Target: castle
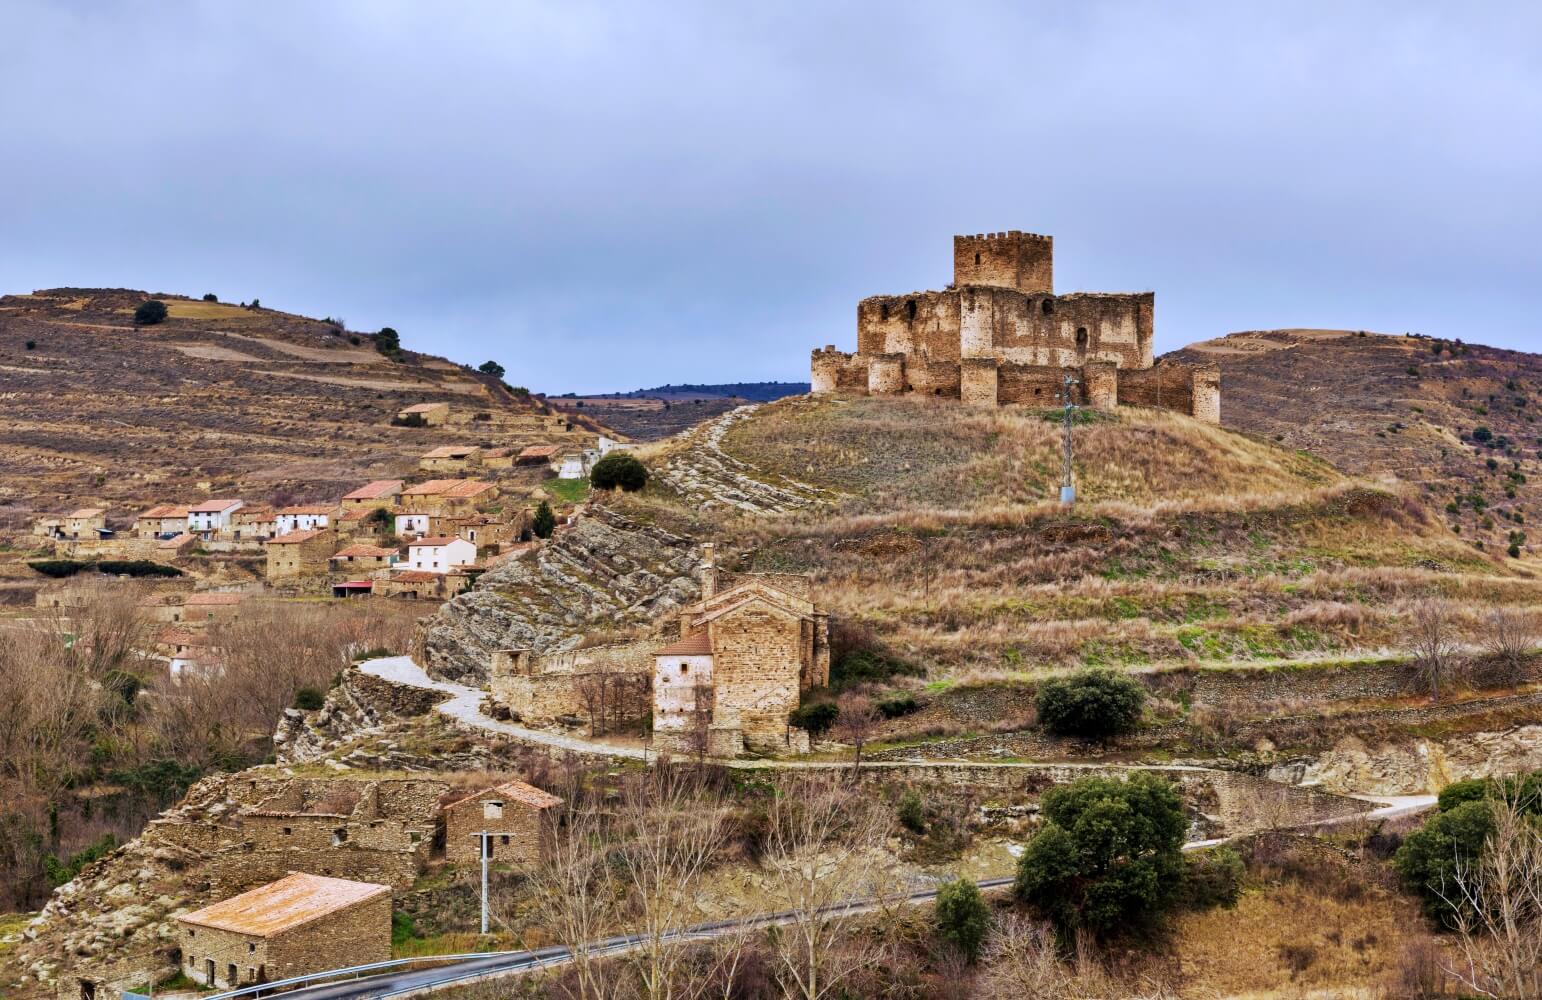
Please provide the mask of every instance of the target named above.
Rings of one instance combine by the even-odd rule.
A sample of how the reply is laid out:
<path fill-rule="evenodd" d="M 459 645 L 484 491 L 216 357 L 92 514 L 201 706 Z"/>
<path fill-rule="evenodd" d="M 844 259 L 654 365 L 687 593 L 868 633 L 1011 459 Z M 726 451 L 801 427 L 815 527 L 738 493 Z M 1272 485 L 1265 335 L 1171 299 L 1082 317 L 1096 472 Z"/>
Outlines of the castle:
<path fill-rule="evenodd" d="M 974 405 L 1024 404 L 1054 406 L 1068 374 L 1077 377 L 1077 403 L 1108 409 L 1122 403 L 1176 410 L 1213 423 L 1219 422 L 1219 370 L 1215 365 L 1189 366 L 1153 360 L 1154 293 L 1053 293 L 1053 237 L 1012 232 L 954 236 L 954 281 L 946 290 L 864 298 L 857 306 L 857 353 L 837 352 L 833 345 L 813 350 L 811 371 L 813 393 L 847 392 L 888 395 L 910 393 L 957 398 Z"/>

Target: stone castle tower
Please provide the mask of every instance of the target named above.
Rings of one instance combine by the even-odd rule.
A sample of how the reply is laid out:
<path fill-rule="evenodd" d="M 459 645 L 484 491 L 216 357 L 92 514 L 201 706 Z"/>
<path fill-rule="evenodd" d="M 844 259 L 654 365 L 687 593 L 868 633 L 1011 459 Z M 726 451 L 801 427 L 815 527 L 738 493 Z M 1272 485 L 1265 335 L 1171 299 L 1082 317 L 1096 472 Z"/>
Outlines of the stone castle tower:
<path fill-rule="evenodd" d="M 953 237 L 954 281 L 946 290 L 864 298 L 857 308 L 857 352 L 848 355 L 830 346 L 812 352 L 811 375 L 813 393 L 923 394 L 952 397 L 977 405 L 1020 404 L 1053 406 L 1067 374 L 1076 375 L 1081 404 L 1109 409 L 1121 402 L 1177 410 L 1211 422 L 1219 422 L 1219 370 L 1215 367 L 1155 363 L 1153 356 L 1154 293 L 1053 293 L 1053 237 L 1011 231 Z"/>

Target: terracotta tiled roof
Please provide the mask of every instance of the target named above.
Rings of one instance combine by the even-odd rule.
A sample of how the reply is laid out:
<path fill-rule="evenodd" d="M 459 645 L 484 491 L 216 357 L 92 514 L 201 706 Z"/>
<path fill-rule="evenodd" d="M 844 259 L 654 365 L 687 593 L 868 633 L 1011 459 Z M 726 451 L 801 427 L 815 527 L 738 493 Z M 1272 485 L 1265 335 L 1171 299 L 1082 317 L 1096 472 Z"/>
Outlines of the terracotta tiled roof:
<path fill-rule="evenodd" d="M 483 457 L 488 458 L 508 457 L 514 453 L 512 448 L 503 447 L 483 451 Z"/>
<path fill-rule="evenodd" d="M 517 457 L 523 459 L 549 458 L 558 451 L 558 446 L 552 445 L 535 445 L 526 447 L 520 451 Z"/>
<path fill-rule="evenodd" d="M 462 540 L 455 536 L 431 536 L 417 539 L 408 543 L 409 547 L 442 546 L 452 542 Z"/>
<path fill-rule="evenodd" d="M 270 936 L 379 896 L 391 894 L 390 886 L 320 876 L 296 872 L 280 880 L 181 916 L 179 922 L 257 936 Z"/>
<path fill-rule="evenodd" d="M 315 505 L 298 505 L 285 507 L 277 512 L 281 515 L 330 515 L 336 513 L 338 507 L 323 504 Z"/>
<path fill-rule="evenodd" d="M 398 493 L 404 485 L 404 480 L 381 480 L 368 483 L 343 496 L 343 500 L 363 500 L 378 499 Z"/>
<path fill-rule="evenodd" d="M 360 543 L 345 547 L 334 554 L 331 558 L 336 559 L 342 557 L 363 557 L 382 558 L 398 554 L 398 549 L 381 547 Z"/>
<path fill-rule="evenodd" d="M 196 540 L 194 536 L 186 532 L 182 532 L 170 538 L 161 540 L 157 544 L 157 549 L 166 549 L 171 550 L 180 548 L 187 544 Z"/>
<path fill-rule="evenodd" d="M 434 479 L 416 485 L 405 487 L 402 492 L 402 496 L 423 495 L 441 495 L 448 489 L 464 481 L 463 480 L 447 479 Z"/>
<path fill-rule="evenodd" d="M 475 446 L 455 446 L 443 446 L 432 449 L 420 457 L 424 458 L 455 458 L 467 456 L 480 450 Z"/>
<path fill-rule="evenodd" d="M 708 631 L 702 631 L 683 638 L 674 643 L 655 651 L 655 656 L 682 656 L 713 655 Z"/>
<path fill-rule="evenodd" d="M 457 481 L 444 491 L 443 496 L 457 498 L 470 498 L 494 488 L 493 484 L 489 482 L 471 479 Z"/>
<path fill-rule="evenodd" d="M 169 628 L 164 630 L 157 635 L 157 641 L 165 645 L 176 646 L 203 646 L 211 643 L 210 638 L 201 630 L 197 631 L 179 628 Z"/>
<path fill-rule="evenodd" d="M 139 519 L 156 519 L 185 518 L 189 512 L 186 507 L 167 504 L 155 506 L 138 515 Z"/>
<path fill-rule="evenodd" d="M 81 519 L 99 517 L 105 513 L 105 509 L 101 508 L 81 508 L 67 515 L 68 518 L 79 518 Z"/>
<path fill-rule="evenodd" d="M 494 787 L 473 792 L 454 800 L 442 808 L 448 809 L 472 800 L 492 796 L 512 800 L 537 809 L 549 808 L 561 804 L 563 799 L 521 781 L 514 780 Z"/>
<path fill-rule="evenodd" d="M 225 511 L 242 502 L 238 499 L 215 499 L 192 505 L 188 509 L 189 513 L 219 513 Z"/>
<path fill-rule="evenodd" d="M 295 531 L 269 540 L 265 543 L 269 545 L 286 544 L 296 544 L 308 541 L 329 534 L 326 529 L 312 529 L 308 530 Z"/>
<path fill-rule="evenodd" d="M 232 606 L 240 603 L 246 599 L 246 595 L 241 593 L 225 592 L 202 592 L 189 594 L 184 602 L 184 606 Z"/>
<path fill-rule="evenodd" d="M 247 521 L 271 519 L 275 516 L 276 512 L 272 506 L 265 504 L 245 505 L 234 514 L 235 518 Z"/>
<path fill-rule="evenodd" d="M 396 581 L 408 583 L 425 583 L 439 581 L 444 574 L 426 571 L 410 570 L 396 572 L 389 577 L 389 581 Z"/>

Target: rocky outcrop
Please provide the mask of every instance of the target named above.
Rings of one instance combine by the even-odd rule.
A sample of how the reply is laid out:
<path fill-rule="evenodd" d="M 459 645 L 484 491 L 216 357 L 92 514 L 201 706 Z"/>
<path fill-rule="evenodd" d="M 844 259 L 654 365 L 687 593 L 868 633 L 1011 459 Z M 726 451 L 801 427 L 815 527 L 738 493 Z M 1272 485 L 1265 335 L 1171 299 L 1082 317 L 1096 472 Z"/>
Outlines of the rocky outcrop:
<path fill-rule="evenodd" d="M 1479 733 L 1446 742 L 1420 739 L 1371 746 L 1354 737 L 1341 740 L 1333 749 L 1314 757 L 1296 759 L 1271 765 L 1263 773 L 1272 780 L 1342 792 L 1389 795 L 1434 794 L 1453 781 L 1505 775 L 1542 768 L 1542 725 L 1526 725 L 1502 731 Z"/>
<path fill-rule="evenodd" d="M 730 508 L 751 514 L 779 514 L 805 508 L 831 495 L 812 486 L 768 473 L 728 454 L 722 448 L 723 436 L 737 423 L 750 417 L 759 406 L 750 405 L 737 408 L 688 432 L 684 437 L 684 444 L 656 473 L 657 477 L 692 503 L 705 508 Z"/>
<path fill-rule="evenodd" d="M 321 709 L 309 712 L 291 708 L 286 710 L 275 731 L 274 744 L 277 763 L 286 764 L 319 760 L 341 745 L 367 732 L 375 731 L 388 724 L 425 715 L 437 704 L 449 698 L 449 693 L 393 683 L 354 668 L 344 673 L 341 683 L 330 690 Z"/>
<path fill-rule="evenodd" d="M 700 587 L 693 574 L 700 557 L 691 539 L 628 519 L 600 505 L 592 505 L 574 524 L 558 533 L 530 559 L 507 562 L 481 576 L 475 588 L 452 599 L 424 624 L 419 661 L 435 676 L 472 684 L 486 683 L 492 654 L 498 649 L 519 648 L 541 653 L 576 647 L 586 633 L 646 624 L 697 599 Z"/>

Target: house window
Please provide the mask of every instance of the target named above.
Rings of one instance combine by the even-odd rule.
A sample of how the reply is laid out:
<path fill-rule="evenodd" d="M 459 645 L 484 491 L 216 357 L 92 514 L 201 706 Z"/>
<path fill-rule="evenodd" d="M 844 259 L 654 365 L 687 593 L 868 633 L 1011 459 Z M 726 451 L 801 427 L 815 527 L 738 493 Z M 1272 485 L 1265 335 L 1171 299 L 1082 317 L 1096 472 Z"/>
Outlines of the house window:
<path fill-rule="evenodd" d="M 503 805 L 502 801 L 490 800 L 483 803 L 484 807 L 484 819 L 501 819 L 503 815 Z"/>
<path fill-rule="evenodd" d="M 333 846 L 337 846 L 346 842 L 348 838 L 348 832 L 346 828 L 338 828 L 334 830 L 332 841 Z"/>
<path fill-rule="evenodd" d="M 188 932 L 188 937 L 191 938 L 195 937 L 195 930 L 189 927 Z"/>
<path fill-rule="evenodd" d="M 679 669 L 682 676 L 688 674 L 688 665 L 685 663 L 681 663 Z"/>
<path fill-rule="evenodd" d="M 409 832 L 409 843 L 414 844 L 418 844 L 421 839 L 421 833 L 414 831 Z"/>
<path fill-rule="evenodd" d="M 886 302 L 880 305 L 880 320 L 886 320 L 889 318 L 889 306 Z"/>
<path fill-rule="evenodd" d="M 510 836 L 505 834 L 506 835 L 501 835 L 501 843 L 506 846 L 510 844 Z"/>
<path fill-rule="evenodd" d="M 249 941 L 248 946 L 248 953 L 255 953 L 255 943 Z"/>
<path fill-rule="evenodd" d="M 292 834 L 292 828 L 287 826 L 282 828 L 282 834 L 287 836 Z"/>

